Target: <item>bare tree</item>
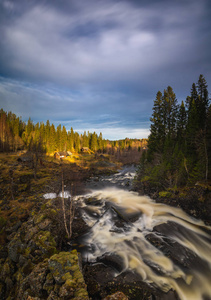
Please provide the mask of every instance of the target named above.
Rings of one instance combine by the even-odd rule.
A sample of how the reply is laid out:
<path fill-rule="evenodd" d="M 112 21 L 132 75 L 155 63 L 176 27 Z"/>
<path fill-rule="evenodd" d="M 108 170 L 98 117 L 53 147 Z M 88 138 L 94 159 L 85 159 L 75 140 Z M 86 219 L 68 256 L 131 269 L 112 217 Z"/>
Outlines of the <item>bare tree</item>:
<path fill-rule="evenodd" d="M 64 190 L 65 185 L 64 184 L 64 174 L 62 169 L 62 203 L 63 215 L 65 230 L 68 238 L 70 241 L 72 234 L 72 224 L 74 217 L 74 213 L 73 196 L 73 184 L 71 184 L 71 198 L 69 197 L 68 199 L 70 204 L 69 209 L 69 231 L 68 229 L 67 222 L 66 209 L 65 205 Z"/>

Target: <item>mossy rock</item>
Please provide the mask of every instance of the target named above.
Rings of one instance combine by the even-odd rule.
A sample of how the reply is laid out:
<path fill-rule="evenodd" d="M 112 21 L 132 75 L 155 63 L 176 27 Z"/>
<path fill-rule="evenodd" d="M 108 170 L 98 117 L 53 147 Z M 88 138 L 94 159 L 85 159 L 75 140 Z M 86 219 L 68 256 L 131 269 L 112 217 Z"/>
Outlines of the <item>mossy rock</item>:
<path fill-rule="evenodd" d="M 20 239 L 14 239 L 9 243 L 8 248 L 8 255 L 11 260 L 16 263 L 19 261 L 20 252 L 21 253 L 23 252 L 25 247 L 24 248 L 24 244 L 23 244 Z"/>
<path fill-rule="evenodd" d="M 77 298 L 80 299 L 89 299 L 88 296 L 86 289 L 82 288 L 78 289 L 74 294 L 74 296 L 77 300 Z"/>
<path fill-rule="evenodd" d="M 61 252 L 58 254 L 52 256 L 48 261 L 48 267 L 56 283 L 54 288 L 54 292 L 58 293 L 60 299 L 66 299 L 66 297 L 76 297 L 76 299 L 89 299 L 82 273 L 80 271 L 78 261 L 78 255 L 76 250 L 69 252 Z M 60 287 L 58 292 L 58 286 Z"/>
<path fill-rule="evenodd" d="M 34 268 L 34 264 L 32 263 L 30 259 L 28 260 L 27 261 L 22 268 L 22 271 L 24 275 L 29 275 L 33 269 Z"/>
<path fill-rule="evenodd" d="M 27 230 L 25 237 L 25 241 L 27 242 L 29 241 L 37 234 L 39 230 L 37 226 L 32 226 L 34 227 L 28 227 Z"/>
<path fill-rule="evenodd" d="M 33 238 L 33 240 L 36 245 L 39 249 L 46 258 L 51 256 L 57 252 L 56 247 L 56 243 L 53 237 L 49 231 L 39 231 Z"/>
<path fill-rule="evenodd" d="M 52 224 L 52 221 L 48 218 L 45 219 L 41 222 L 38 224 L 39 229 L 44 230 L 45 230 L 49 229 L 51 224 Z"/>
<path fill-rule="evenodd" d="M 49 295 L 50 293 L 51 295 L 51 293 L 54 289 L 54 279 L 52 274 L 50 273 L 49 272 L 46 278 L 45 284 L 43 285 L 43 289 L 47 291 Z"/>
<path fill-rule="evenodd" d="M 61 284 L 65 282 L 65 280 L 64 275 L 71 270 L 71 256 L 70 252 L 61 252 L 58 254 L 56 254 L 51 257 L 48 262 L 48 265 L 51 272 L 56 282 Z"/>
<path fill-rule="evenodd" d="M 11 273 L 10 266 L 8 262 L 5 262 L 3 266 L 1 267 L 0 278 L 2 281 L 5 281 L 6 277 L 11 275 Z"/>

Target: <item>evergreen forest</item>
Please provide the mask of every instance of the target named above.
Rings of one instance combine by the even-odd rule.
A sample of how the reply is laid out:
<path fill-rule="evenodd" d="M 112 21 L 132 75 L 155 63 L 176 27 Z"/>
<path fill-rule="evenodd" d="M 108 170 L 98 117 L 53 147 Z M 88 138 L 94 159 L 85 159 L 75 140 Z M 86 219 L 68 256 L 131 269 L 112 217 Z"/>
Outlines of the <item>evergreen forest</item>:
<path fill-rule="evenodd" d="M 22 121 L 21 117 L 17 117 L 13 112 L 5 112 L 2 108 L 0 111 L 0 152 L 15 152 L 19 150 L 24 150 L 49 154 L 51 154 L 57 151 L 70 151 L 76 153 L 80 153 L 83 148 L 87 148 L 94 153 L 96 152 L 113 154 L 132 149 L 136 149 L 136 151 L 140 151 L 146 144 L 146 139 L 139 140 L 126 138 L 123 140 L 113 141 L 105 140 L 100 132 L 99 136 L 98 134 L 84 131 L 84 133 L 80 134 L 74 131 L 71 126 L 71 130 L 66 130 L 65 126 L 61 126 L 61 124 L 56 127 L 47 120 L 46 125 L 42 122 L 34 124 L 30 117 L 27 122 Z"/>
<path fill-rule="evenodd" d="M 178 104 L 177 99 L 172 87 L 168 86 L 163 92 L 158 91 L 154 103 L 151 121 L 150 135 L 148 141 L 148 150 L 143 153 L 139 167 L 138 176 L 138 180 L 143 186 L 147 184 L 159 190 L 187 185 L 188 184 L 193 185 L 200 181 L 205 182 L 211 179 L 211 107 L 206 80 L 203 75 L 200 75 L 197 83 L 193 83 L 190 93 L 185 102 Z"/>

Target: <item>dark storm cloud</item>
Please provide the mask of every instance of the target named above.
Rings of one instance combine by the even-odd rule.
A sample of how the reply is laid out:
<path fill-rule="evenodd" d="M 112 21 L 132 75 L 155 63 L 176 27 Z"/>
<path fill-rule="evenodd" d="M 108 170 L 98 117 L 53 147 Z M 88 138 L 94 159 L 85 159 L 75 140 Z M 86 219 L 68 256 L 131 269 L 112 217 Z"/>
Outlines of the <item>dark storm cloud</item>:
<path fill-rule="evenodd" d="M 210 66 L 211 59 L 210 54 L 210 6 L 207 0 L 149 1 L 80 0 L 66 1 L 21 1 L 1 0 L 0 5 L 0 31 L 2 39 L 0 45 L 0 68 L 1 72 L 0 93 L 3 108 L 18 113 L 30 116 L 35 120 L 48 119 L 75 124 L 82 130 L 83 126 L 92 128 L 113 126 L 119 131 L 120 128 L 134 130 L 149 128 L 149 118 L 155 95 L 158 89 L 163 90 L 168 84 L 173 87 L 180 101 L 188 95 L 192 82 L 197 80 L 200 73 L 204 74 L 209 85 L 211 81 Z M 99 116 L 107 116 L 106 120 Z"/>

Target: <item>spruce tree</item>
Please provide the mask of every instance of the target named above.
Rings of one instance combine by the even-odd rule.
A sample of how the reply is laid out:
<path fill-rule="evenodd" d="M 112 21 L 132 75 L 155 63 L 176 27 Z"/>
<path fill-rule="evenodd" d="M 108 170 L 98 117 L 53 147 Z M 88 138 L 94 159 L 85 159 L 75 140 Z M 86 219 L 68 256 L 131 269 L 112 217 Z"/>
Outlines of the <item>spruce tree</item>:
<path fill-rule="evenodd" d="M 60 123 L 57 127 L 56 132 L 56 143 L 57 151 L 62 151 L 62 147 L 61 134 L 62 130 L 61 129 L 61 125 Z"/>
<path fill-rule="evenodd" d="M 98 139 L 98 148 L 101 153 L 103 150 L 103 142 L 102 133 L 100 132 Z"/>
<path fill-rule="evenodd" d="M 198 83 L 197 84 L 198 96 L 198 100 L 196 103 L 197 108 L 198 112 L 200 129 L 204 129 L 205 127 L 207 115 L 207 113 L 209 105 L 209 99 L 208 95 L 207 84 L 205 79 L 203 75 L 201 74 L 199 77 Z"/>
<path fill-rule="evenodd" d="M 154 100 L 153 113 L 151 119 L 150 118 L 151 124 L 151 130 L 148 142 L 148 159 L 151 160 L 152 158 L 153 153 L 158 152 L 162 152 L 164 143 L 165 136 L 163 120 L 162 101 L 163 101 L 162 97 L 162 93 L 158 90 L 156 97 L 155 102 Z"/>
<path fill-rule="evenodd" d="M 90 145 L 90 149 L 95 152 L 96 151 L 98 150 L 97 138 L 97 134 L 94 132 L 91 136 Z"/>
<path fill-rule="evenodd" d="M 65 126 L 62 127 L 61 138 L 61 150 L 63 151 L 67 151 L 67 134 Z"/>
<path fill-rule="evenodd" d="M 71 128 L 69 138 L 70 151 L 74 151 L 74 132 L 72 126 Z"/>
<path fill-rule="evenodd" d="M 185 142 L 186 130 L 187 119 L 187 115 L 185 107 L 183 100 L 182 102 L 179 109 L 177 123 L 177 142 L 182 146 L 183 146 Z"/>
<path fill-rule="evenodd" d="M 89 141 L 88 137 L 86 133 L 86 131 L 84 131 L 83 138 L 83 147 L 85 147 L 89 148 Z"/>
<path fill-rule="evenodd" d="M 55 151 L 56 151 L 57 146 L 56 139 L 56 131 L 53 123 L 50 127 L 50 134 L 49 143 L 49 147 L 48 152 L 51 153 Z"/>
<path fill-rule="evenodd" d="M 207 147 L 208 163 L 208 174 L 207 178 L 210 179 L 211 179 L 211 103 L 208 109 L 207 116 L 206 136 Z"/>
<path fill-rule="evenodd" d="M 78 133 L 76 132 L 75 131 L 74 138 L 74 147 L 75 151 L 79 153 L 81 148 L 80 143 L 80 138 Z"/>

